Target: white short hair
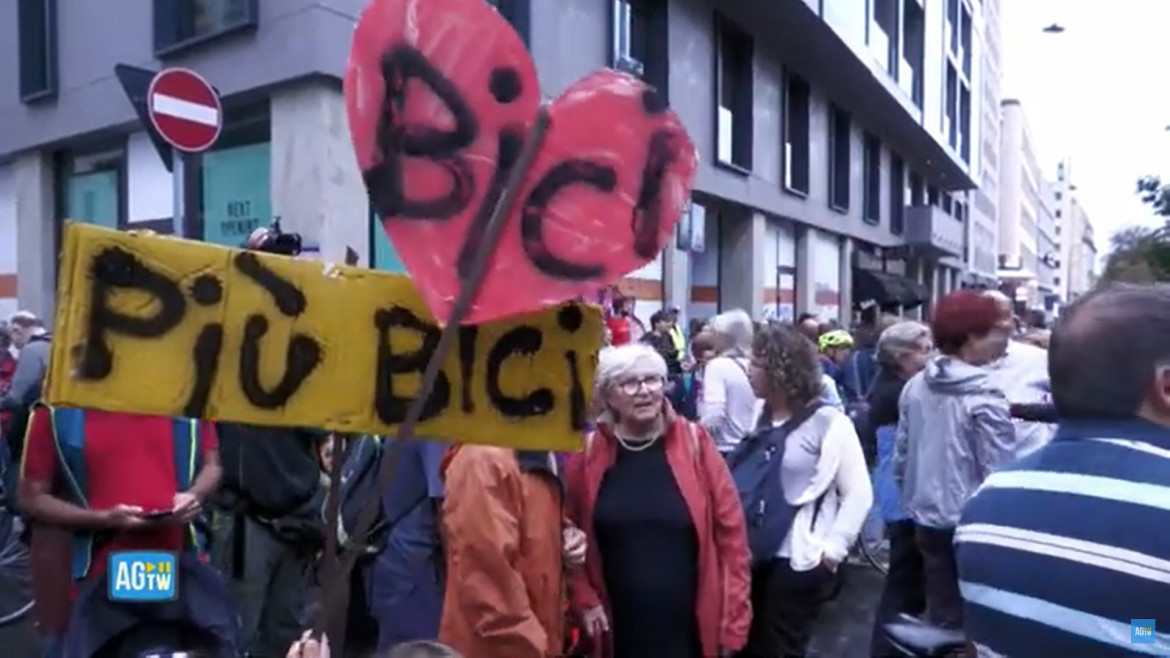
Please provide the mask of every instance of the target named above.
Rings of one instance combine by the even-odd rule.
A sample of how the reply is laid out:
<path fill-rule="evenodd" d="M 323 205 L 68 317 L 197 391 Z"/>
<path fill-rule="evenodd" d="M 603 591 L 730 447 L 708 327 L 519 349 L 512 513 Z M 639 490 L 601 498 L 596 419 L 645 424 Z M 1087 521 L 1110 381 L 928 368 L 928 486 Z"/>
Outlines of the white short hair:
<path fill-rule="evenodd" d="M 638 342 L 619 346 L 608 347 L 600 351 L 595 380 L 600 390 L 616 380 L 631 376 L 641 377 L 655 375 L 666 378 L 667 366 L 662 356 L 650 346 Z"/>
<path fill-rule="evenodd" d="M 918 350 L 920 341 L 931 336 L 930 329 L 924 324 L 917 321 L 907 320 L 891 325 L 882 331 L 877 342 L 877 355 L 879 362 L 892 366 L 896 365 L 901 357 Z"/>
<path fill-rule="evenodd" d="M 22 327 L 40 327 L 44 326 L 43 321 L 36 314 L 31 311 L 25 310 L 21 310 L 14 314 L 10 319 L 10 324 L 16 325 Z"/>
<path fill-rule="evenodd" d="M 730 338 L 734 347 L 746 350 L 750 349 L 754 331 L 754 325 L 750 315 L 742 309 L 736 309 L 716 315 L 709 323 L 709 328 L 715 333 Z"/>

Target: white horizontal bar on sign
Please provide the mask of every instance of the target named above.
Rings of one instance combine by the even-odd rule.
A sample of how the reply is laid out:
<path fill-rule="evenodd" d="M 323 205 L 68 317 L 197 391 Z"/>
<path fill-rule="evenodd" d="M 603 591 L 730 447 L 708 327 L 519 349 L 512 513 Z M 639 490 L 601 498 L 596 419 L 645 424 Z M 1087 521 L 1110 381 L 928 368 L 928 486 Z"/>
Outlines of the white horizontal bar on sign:
<path fill-rule="evenodd" d="M 219 113 L 216 108 L 195 103 L 167 95 L 156 93 L 152 99 L 153 112 L 209 126 L 216 126 L 219 122 Z"/>

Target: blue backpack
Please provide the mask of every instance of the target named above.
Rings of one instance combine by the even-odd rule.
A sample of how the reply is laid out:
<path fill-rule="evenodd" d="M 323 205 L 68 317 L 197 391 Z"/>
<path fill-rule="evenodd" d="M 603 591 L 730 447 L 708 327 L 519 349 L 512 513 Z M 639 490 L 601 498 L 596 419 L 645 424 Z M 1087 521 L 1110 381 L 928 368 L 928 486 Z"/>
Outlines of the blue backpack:
<path fill-rule="evenodd" d="M 45 406 L 50 412 L 51 424 L 66 491 L 76 505 L 88 507 L 88 479 L 84 453 L 85 435 L 85 410 L 74 408 L 56 408 Z M 177 492 L 188 489 L 202 466 L 202 452 L 200 442 L 199 421 L 187 418 L 174 418 L 173 424 L 174 452 Z M 85 580 L 90 570 L 95 544 L 102 540 L 104 533 L 78 531 L 73 534 L 72 575 L 75 580 Z M 187 530 L 186 544 L 188 548 L 198 550 L 203 543 L 194 523 Z"/>
<path fill-rule="evenodd" d="M 765 407 L 754 432 L 746 437 L 728 458 L 728 464 L 743 506 L 753 564 L 759 565 L 773 558 L 790 530 L 798 509 L 787 502 L 780 479 L 780 471 L 787 443 L 787 437 L 824 405 L 816 400 L 778 427 L 771 427 L 771 412 Z"/>

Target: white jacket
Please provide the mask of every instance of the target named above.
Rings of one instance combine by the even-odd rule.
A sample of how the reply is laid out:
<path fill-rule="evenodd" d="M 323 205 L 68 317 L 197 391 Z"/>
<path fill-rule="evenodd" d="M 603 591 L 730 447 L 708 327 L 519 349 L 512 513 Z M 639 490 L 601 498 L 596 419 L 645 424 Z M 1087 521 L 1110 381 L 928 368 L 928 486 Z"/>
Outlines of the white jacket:
<path fill-rule="evenodd" d="M 873 489 L 860 441 L 852 422 L 842 411 L 831 407 L 823 407 L 786 438 L 785 463 L 801 458 L 801 451 L 816 458 L 811 477 L 798 481 L 783 481 L 786 501 L 799 508 L 790 531 L 785 538 L 777 555 L 789 559 L 794 571 L 807 571 L 817 567 L 825 556 L 838 563 L 844 560 L 860 533 L 873 501 Z"/>

